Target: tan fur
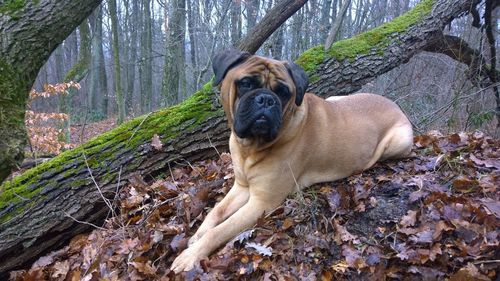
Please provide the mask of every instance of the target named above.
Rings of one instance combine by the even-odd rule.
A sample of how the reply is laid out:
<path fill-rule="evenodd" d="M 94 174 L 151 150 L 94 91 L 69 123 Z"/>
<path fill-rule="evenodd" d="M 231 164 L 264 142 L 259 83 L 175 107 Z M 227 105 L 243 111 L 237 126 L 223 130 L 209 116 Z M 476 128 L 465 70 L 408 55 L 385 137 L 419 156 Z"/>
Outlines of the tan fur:
<path fill-rule="evenodd" d="M 201 259 L 246 229 L 252 227 L 261 215 L 272 210 L 281 204 L 290 193 L 315 183 L 340 179 L 369 168 L 376 162 L 383 159 L 403 157 L 409 154 L 413 143 L 412 127 L 407 118 L 395 103 L 383 97 L 372 94 L 359 94 L 342 97 L 335 97 L 324 100 L 312 94 L 306 94 L 301 107 L 294 104 L 294 94 L 285 108 L 283 116 L 283 125 L 277 138 L 268 144 L 258 140 L 240 139 L 232 132 L 229 143 L 235 174 L 235 184 L 224 199 L 214 207 L 190 241 L 190 246 L 176 258 L 171 267 L 175 272 L 189 270 Z M 244 63 L 230 70 L 221 84 L 221 100 L 231 128 L 234 120 L 233 114 L 238 103 L 234 81 L 249 74 L 260 75 L 267 81 L 267 89 L 279 80 L 293 88 L 294 84 L 285 67 L 283 62 L 260 57 L 253 56 Z"/>

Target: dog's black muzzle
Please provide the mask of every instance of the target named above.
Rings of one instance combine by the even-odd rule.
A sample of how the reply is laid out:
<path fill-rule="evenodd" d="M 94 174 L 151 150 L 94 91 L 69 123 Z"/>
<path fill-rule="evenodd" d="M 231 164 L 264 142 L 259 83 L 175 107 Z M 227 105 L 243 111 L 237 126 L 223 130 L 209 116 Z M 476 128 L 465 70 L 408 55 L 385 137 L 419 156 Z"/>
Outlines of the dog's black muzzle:
<path fill-rule="evenodd" d="M 237 136 L 241 138 L 261 138 L 267 142 L 274 140 L 277 136 L 282 122 L 282 104 L 280 98 L 274 93 L 267 89 L 259 88 L 246 93 L 241 97 L 235 113 L 234 130 Z"/>

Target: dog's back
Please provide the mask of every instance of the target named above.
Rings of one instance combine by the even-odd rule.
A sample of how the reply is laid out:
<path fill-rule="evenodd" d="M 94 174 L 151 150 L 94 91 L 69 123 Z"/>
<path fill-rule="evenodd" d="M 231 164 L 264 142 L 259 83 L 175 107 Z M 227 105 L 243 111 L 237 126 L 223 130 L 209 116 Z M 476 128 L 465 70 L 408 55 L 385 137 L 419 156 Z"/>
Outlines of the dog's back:
<path fill-rule="evenodd" d="M 310 164 L 310 171 L 303 181 L 305 185 L 342 178 L 369 168 L 378 161 L 390 158 L 398 158 L 407 156 L 410 152 L 413 144 L 413 134 L 411 124 L 398 105 L 388 99 L 378 95 L 370 94 L 358 94 L 347 96 L 335 97 L 324 100 L 311 94 L 306 95 L 308 110 L 308 122 L 312 126 L 305 126 L 302 133 L 322 137 L 315 140 L 303 151 L 303 155 L 314 155 L 315 162 Z M 323 146 L 321 150 L 315 149 L 319 146 Z"/>

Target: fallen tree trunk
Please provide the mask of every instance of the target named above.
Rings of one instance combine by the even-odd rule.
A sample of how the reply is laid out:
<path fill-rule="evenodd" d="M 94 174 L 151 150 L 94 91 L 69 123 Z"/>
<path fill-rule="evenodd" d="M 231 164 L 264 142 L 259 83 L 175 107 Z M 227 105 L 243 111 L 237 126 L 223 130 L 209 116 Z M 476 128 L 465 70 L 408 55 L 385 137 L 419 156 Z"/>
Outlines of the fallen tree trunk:
<path fill-rule="evenodd" d="M 76 234 L 88 230 L 91 226 L 79 222 L 100 223 L 109 211 L 104 198 L 113 199 L 117 190 L 135 173 L 154 176 L 164 171 L 165 167 L 182 164 L 216 155 L 218 150 L 226 149 L 228 134 L 227 125 L 216 95 L 210 83 L 186 101 L 176 106 L 145 115 L 128 122 L 113 130 L 100 136 L 73 150 L 65 152 L 55 158 L 28 171 L 1 186 L 0 205 L 0 273 L 4 273 L 27 263 L 41 253 L 59 246 Z M 312 81 L 310 90 L 324 96 L 334 93 L 346 94 L 354 92 L 371 79 L 405 62 L 414 54 L 436 39 L 442 28 L 454 18 L 469 10 L 475 0 L 435 1 L 425 0 L 406 15 L 376 29 L 347 40 L 336 42 L 327 53 L 319 46 L 304 53 L 298 61 L 310 74 Z M 151 140 L 156 133 L 163 143 L 163 148 L 158 150 L 151 145 Z"/>

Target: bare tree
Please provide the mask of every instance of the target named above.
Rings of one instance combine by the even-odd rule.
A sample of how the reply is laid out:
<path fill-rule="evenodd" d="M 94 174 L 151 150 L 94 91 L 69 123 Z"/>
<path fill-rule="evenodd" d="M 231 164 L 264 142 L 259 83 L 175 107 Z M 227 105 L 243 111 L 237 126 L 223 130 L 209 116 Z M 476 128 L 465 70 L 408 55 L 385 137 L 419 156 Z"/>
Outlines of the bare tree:
<path fill-rule="evenodd" d="M 342 7 L 334 22 L 326 40 L 324 47 L 326 51 L 327 50 L 330 49 L 331 46 L 335 40 L 335 39 L 338 35 L 340 28 L 346 12 L 349 6 L 350 6 L 351 0 L 344 0 Z"/>
<path fill-rule="evenodd" d="M 185 94 L 185 72 L 184 68 L 185 54 L 184 50 L 185 42 L 185 35 L 186 15 L 185 4 L 186 0 L 172 0 L 172 18 L 169 22 L 168 30 L 169 32 L 166 46 L 165 65 L 164 76 L 162 86 L 163 105 L 173 105 L 179 102 L 181 96 Z"/>
<path fill-rule="evenodd" d="M 105 68 L 105 63 L 103 47 L 102 13 L 102 7 L 100 7 L 90 16 L 91 22 L 92 35 L 91 42 L 90 76 L 89 94 L 89 111 L 93 110 L 99 113 L 99 115 L 105 118 L 108 114 L 108 101 L 107 80 Z"/>
<path fill-rule="evenodd" d="M 108 4 L 111 21 L 112 35 L 112 44 L 114 64 L 115 81 L 114 86 L 116 98 L 116 101 L 118 109 L 118 113 L 117 124 L 121 124 L 125 118 L 125 106 L 122 88 L 121 83 L 121 72 L 120 53 L 118 33 L 118 20 L 117 15 L 116 0 L 108 0 Z"/>

